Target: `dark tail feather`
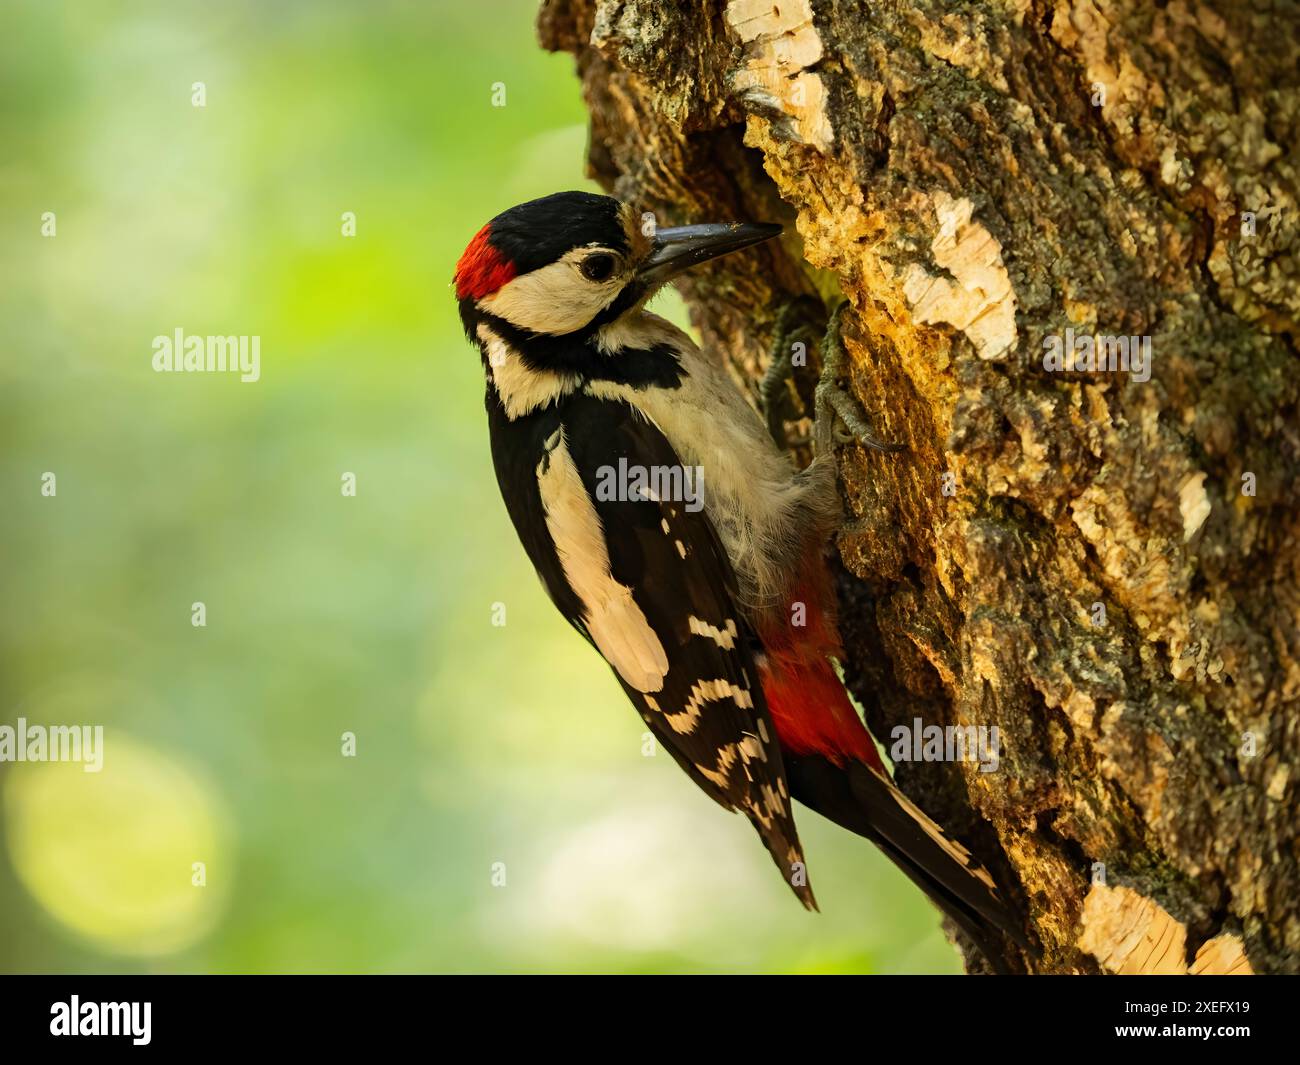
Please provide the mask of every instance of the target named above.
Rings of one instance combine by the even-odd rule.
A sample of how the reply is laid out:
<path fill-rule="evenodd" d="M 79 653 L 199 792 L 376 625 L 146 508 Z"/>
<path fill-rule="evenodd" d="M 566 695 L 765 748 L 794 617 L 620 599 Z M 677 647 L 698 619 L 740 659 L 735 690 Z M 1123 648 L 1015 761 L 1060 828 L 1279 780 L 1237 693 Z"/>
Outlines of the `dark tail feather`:
<path fill-rule="evenodd" d="M 786 766 L 791 792 L 798 800 L 839 825 L 876 843 L 923 892 L 970 937 L 995 971 L 1004 974 L 1014 971 L 1008 964 L 1004 935 L 1027 950 L 1032 950 L 1016 918 L 998 894 L 990 877 L 961 846 L 943 835 L 942 830 L 896 788 L 887 776 L 857 762 L 842 768 L 819 756 L 786 757 Z"/>

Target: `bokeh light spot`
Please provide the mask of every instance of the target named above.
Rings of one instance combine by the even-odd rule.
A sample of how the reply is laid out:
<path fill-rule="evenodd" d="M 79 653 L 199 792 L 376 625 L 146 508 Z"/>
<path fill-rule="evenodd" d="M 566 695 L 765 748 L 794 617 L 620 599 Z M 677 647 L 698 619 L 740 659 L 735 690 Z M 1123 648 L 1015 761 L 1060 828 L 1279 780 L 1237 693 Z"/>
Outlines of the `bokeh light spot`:
<path fill-rule="evenodd" d="M 76 763 L 15 763 L 4 787 L 4 812 L 12 864 L 20 880 L 46 911 L 66 927 L 113 953 L 142 956 L 173 953 L 194 943 L 212 928 L 228 896 L 233 856 L 216 792 L 177 759 L 136 742 L 113 727 L 105 730 L 103 770 L 95 773 Z M 194 886 L 194 862 L 203 862 L 206 886 Z"/>

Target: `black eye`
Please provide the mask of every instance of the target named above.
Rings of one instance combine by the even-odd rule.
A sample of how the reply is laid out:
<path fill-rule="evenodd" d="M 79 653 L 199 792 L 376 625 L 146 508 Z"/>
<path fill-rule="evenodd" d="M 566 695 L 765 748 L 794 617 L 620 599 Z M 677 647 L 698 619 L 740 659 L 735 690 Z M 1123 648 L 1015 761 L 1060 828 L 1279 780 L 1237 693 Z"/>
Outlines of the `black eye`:
<path fill-rule="evenodd" d="M 608 254 L 595 254 L 584 259 L 580 266 L 580 271 L 585 278 L 594 282 L 603 282 L 611 277 L 615 268 L 615 260 L 613 256 Z"/>

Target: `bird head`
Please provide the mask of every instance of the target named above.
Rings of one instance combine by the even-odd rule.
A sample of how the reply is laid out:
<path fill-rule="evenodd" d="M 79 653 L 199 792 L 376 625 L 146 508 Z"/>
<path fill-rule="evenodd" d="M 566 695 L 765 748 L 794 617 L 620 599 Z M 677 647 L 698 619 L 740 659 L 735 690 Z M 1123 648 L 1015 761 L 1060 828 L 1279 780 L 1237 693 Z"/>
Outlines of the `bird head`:
<path fill-rule="evenodd" d="M 660 229 L 643 225 L 630 205 L 610 197 L 574 191 L 558 193 L 515 206 L 495 217 L 477 232 L 457 264 L 454 282 L 463 322 L 472 340 L 479 322 L 503 323 L 514 333 L 536 337 L 586 336 L 640 306 L 666 281 L 689 267 L 766 240 L 782 232 L 779 225 L 759 223 L 702 224 Z"/>

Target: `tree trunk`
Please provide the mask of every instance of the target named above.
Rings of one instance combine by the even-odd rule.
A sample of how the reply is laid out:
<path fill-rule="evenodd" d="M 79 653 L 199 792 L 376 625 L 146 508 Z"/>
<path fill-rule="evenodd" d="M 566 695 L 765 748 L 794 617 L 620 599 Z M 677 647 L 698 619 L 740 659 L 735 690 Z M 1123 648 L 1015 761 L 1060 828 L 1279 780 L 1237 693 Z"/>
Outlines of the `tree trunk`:
<path fill-rule="evenodd" d="M 1300 40 L 1294 4 L 1011 0 L 975 5 L 827 0 L 556 0 L 542 5 L 539 26 L 545 48 L 574 52 L 591 116 L 589 170 L 607 190 L 668 223 L 772 219 L 788 225 L 781 242 L 696 273 L 684 291 L 703 339 L 755 387 L 783 304 L 810 295 L 821 319 L 842 298 L 852 387 L 880 437 L 908 445 L 899 456 L 842 448 L 841 485 L 852 522 L 839 537 L 846 678 L 887 750 L 901 726 L 997 726 L 1002 759 L 991 773 L 972 760 L 895 760 L 899 786 L 996 870 L 1044 953 L 1025 962 L 1033 972 L 1300 971 L 1300 854 L 1296 833 L 1300 673 L 1300 440 L 1296 226 Z M 806 405 L 816 366 L 799 380 Z"/>

